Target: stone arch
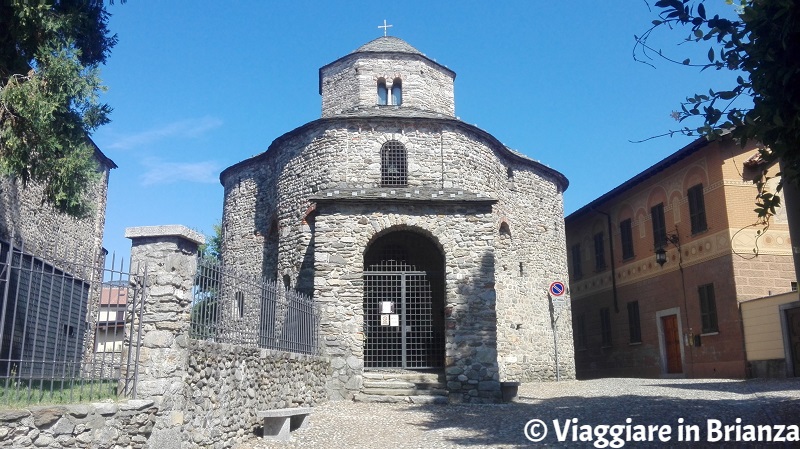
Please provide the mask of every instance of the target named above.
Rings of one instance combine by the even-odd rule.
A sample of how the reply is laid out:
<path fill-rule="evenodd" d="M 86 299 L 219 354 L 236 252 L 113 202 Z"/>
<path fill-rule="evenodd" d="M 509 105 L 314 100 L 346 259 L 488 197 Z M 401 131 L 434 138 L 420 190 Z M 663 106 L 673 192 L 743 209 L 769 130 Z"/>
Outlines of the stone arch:
<path fill-rule="evenodd" d="M 376 233 L 370 240 L 363 253 L 364 279 L 363 320 L 364 330 L 364 368 L 438 369 L 444 368 L 445 340 L 444 308 L 445 304 L 445 256 L 438 241 L 416 227 L 396 226 Z"/>
<path fill-rule="evenodd" d="M 387 226 L 381 225 L 380 229 L 371 234 L 366 242 L 362 256 L 366 256 L 366 254 L 374 243 L 379 239 L 390 233 L 401 231 L 406 231 L 419 234 L 426 238 L 436 246 L 437 250 L 441 253 L 443 258 L 446 253 L 444 247 L 433 233 L 428 230 L 418 226 L 403 224 L 391 224 Z"/>

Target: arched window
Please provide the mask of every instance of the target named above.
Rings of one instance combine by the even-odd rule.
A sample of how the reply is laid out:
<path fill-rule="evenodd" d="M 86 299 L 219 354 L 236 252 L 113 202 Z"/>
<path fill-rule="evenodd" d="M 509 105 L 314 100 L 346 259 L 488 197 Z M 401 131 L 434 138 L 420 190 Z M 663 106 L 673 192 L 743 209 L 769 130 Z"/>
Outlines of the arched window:
<path fill-rule="evenodd" d="M 381 186 L 407 186 L 407 153 L 403 144 L 397 141 L 387 141 L 381 149 Z"/>
<path fill-rule="evenodd" d="M 392 84 L 392 105 L 398 106 L 402 104 L 402 82 L 400 78 L 395 78 Z"/>
<path fill-rule="evenodd" d="M 385 79 L 380 78 L 377 85 L 378 105 L 387 105 L 388 92 Z"/>

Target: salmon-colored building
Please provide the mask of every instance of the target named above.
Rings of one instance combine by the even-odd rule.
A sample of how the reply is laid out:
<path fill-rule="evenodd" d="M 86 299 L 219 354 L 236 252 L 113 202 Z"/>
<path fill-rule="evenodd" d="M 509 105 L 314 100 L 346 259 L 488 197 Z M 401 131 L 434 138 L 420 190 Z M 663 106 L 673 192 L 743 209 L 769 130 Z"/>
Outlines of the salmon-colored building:
<path fill-rule="evenodd" d="M 566 222 L 577 378 L 618 377 L 746 377 L 748 368 L 739 302 L 789 291 L 796 285 L 786 213 L 782 211 L 772 218 L 768 229 L 753 225 L 757 218 L 753 210 L 757 191 L 753 180 L 765 173 L 778 171 L 761 163 L 756 146 L 742 147 L 728 139 L 709 142 L 702 137 L 568 216 Z"/>

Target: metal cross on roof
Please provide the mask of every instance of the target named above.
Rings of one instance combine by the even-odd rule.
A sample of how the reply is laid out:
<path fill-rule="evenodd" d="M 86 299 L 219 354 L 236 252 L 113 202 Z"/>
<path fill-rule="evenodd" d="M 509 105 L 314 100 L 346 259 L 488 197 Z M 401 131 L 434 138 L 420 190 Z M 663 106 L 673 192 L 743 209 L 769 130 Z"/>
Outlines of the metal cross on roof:
<path fill-rule="evenodd" d="M 385 20 L 384 19 L 384 23 L 382 26 L 378 26 L 378 28 L 383 28 L 384 30 L 384 36 L 387 36 L 387 32 L 388 28 L 394 26 L 392 25 L 387 25 L 387 21 Z"/>

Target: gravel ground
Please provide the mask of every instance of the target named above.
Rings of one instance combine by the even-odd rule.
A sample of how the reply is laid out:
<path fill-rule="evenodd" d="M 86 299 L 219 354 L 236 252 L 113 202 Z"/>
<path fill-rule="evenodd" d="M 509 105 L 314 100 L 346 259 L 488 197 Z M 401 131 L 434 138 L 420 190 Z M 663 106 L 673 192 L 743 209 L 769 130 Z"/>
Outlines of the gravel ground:
<path fill-rule="evenodd" d="M 256 437 L 236 449 L 295 448 L 418 448 L 481 447 L 503 448 L 540 446 L 555 447 L 592 447 L 592 442 L 572 442 L 571 433 L 566 442 L 560 442 L 555 435 L 553 420 L 578 419 L 577 425 L 625 425 L 627 417 L 632 419 L 631 425 L 670 425 L 671 440 L 665 443 L 627 442 L 624 447 L 763 447 L 764 443 L 708 443 L 707 419 L 721 420 L 722 424 L 734 425 L 736 418 L 742 418 L 741 425 L 800 424 L 800 378 L 783 380 L 655 379 L 609 379 L 522 384 L 518 399 L 515 403 L 492 405 L 433 405 L 356 403 L 343 401 L 326 403 L 313 409 L 310 427 L 293 432 L 290 442 L 268 442 Z M 547 424 L 549 433 L 540 443 L 534 444 L 524 436 L 526 422 L 539 418 Z M 699 425 L 699 443 L 678 443 L 677 439 L 680 417 L 685 424 Z M 770 447 L 800 447 L 800 443 L 785 443 Z"/>

